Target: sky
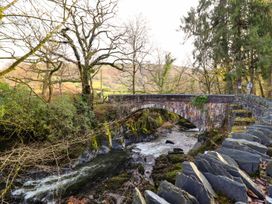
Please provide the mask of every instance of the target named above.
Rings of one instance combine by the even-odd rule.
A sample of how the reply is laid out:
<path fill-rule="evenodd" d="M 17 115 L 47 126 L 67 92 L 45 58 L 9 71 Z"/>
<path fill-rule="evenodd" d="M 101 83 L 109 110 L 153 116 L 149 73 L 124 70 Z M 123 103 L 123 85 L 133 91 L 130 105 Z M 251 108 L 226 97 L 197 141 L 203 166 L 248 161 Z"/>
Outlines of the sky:
<path fill-rule="evenodd" d="M 150 29 L 150 36 L 153 46 L 167 52 L 171 52 L 176 59 L 176 65 L 187 65 L 191 62 L 192 58 L 192 49 L 193 51 L 192 41 L 188 41 L 184 42 L 185 34 L 181 31 L 177 31 L 181 23 L 180 19 L 187 14 L 191 7 L 195 7 L 199 0 L 119 0 L 119 16 L 121 20 L 125 21 L 139 15 L 143 16 L 147 20 L 147 24 Z"/>
<path fill-rule="evenodd" d="M 171 52 L 173 57 L 176 58 L 175 64 L 177 65 L 190 66 L 192 59 L 192 49 L 193 51 L 192 41 L 184 41 L 185 35 L 182 31 L 177 31 L 181 23 L 181 18 L 187 14 L 191 7 L 195 7 L 199 0 L 119 0 L 119 4 L 118 19 L 122 22 L 129 22 L 127 21 L 134 18 L 137 16 L 141 15 L 141 17 L 145 18 L 147 23 L 147 27 L 149 27 L 149 32 L 150 40 L 154 49 L 158 48 L 162 51 L 167 52 Z M 0 70 L 8 62 L 1 59 L 0 66 Z"/>

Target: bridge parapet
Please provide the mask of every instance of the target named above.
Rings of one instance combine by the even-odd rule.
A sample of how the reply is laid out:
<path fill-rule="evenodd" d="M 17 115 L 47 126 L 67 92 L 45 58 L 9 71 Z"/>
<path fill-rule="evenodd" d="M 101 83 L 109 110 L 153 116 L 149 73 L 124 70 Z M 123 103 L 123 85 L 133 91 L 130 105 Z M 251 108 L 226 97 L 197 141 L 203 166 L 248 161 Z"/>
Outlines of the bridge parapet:
<path fill-rule="evenodd" d="M 174 101 L 187 102 L 191 102 L 194 97 L 198 96 L 199 95 L 191 94 L 138 94 L 136 95 L 111 95 L 109 96 L 109 100 L 112 104 L 112 102 L 118 103 L 135 102 L 141 103 L 149 101 L 157 102 L 156 101 L 160 102 L 167 101 L 169 102 Z M 207 95 L 208 97 L 208 103 L 233 103 L 235 100 L 235 95 Z"/>

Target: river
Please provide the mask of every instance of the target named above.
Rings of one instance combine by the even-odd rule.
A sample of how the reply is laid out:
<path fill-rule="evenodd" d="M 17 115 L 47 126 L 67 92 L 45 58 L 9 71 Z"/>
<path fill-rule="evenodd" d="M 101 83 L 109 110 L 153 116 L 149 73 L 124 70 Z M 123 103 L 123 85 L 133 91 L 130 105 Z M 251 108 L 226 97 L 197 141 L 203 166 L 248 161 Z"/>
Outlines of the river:
<path fill-rule="evenodd" d="M 178 151 L 182 151 L 186 154 L 197 142 L 196 131 L 198 130 L 193 130 L 184 132 L 179 130 L 177 126 L 174 126 L 171 130 L 167 129 L 164 129 L 159 132 L 159 137 L 153 141 L 147 142 L 142 142 L 128 146 L 125 151 L 116 151 L 114 150 L 105 155 L 101 155 L 89 162 L 61 175 L 54 175 L 36 180 L 29 180 L 24 182 L 22 186 L 16 188 L 12 193 L 13 197 L 15 198 L 17 203 L 59 203 L 59 197 L 66 197 L 79 191 L 84 185 L 88 185 L 88 182 L 93 181 L 102 175 L 104 176 L 110 172 L 110 176 L 117 172 L 124 163 L 128 161 L 138 162 L 143 164 L 145 170 L 144 174 L 147 179 L 151 179 L 150 176 L 155 163 L 155 159 L 161 155 L 166 154 L 169 152 Z"/>

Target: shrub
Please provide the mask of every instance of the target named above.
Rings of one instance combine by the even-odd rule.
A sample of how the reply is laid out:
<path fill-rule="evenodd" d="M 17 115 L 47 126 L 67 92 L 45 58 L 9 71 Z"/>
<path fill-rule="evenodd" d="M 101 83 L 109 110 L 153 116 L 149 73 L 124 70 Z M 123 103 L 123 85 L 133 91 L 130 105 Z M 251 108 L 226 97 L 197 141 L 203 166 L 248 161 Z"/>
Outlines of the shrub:
<path fill-rule="evenodd" d="M 38 141 L 48 140 L 51 141 L 53 140 L 67 137 L 84 132 L 93 126 L 94 116 L 91 111 L 86 111 L 86 106 L 78 99 L 73 99 L 72 97 L 64 96 L 58 97 L 49 104 L 46 103 L 25 86 L 19 85 L 13 88 L 4 83 L 0 83 L 0 140 L 4 141 L 7 143 L 11 142 L 12 143 L 19 139 L 23 142 Z M 0 143 L 4 146 L 6 144 Z"/>
<path fill-rule="evenodd" d="M 204 95 L 199 95 L 201 96 L 197 96 L 193 98 L 191 102 L 193 106 L 194 106 L 199 109 L 203 109 L 204 105 L 208 102 L 208 96 Z"/>

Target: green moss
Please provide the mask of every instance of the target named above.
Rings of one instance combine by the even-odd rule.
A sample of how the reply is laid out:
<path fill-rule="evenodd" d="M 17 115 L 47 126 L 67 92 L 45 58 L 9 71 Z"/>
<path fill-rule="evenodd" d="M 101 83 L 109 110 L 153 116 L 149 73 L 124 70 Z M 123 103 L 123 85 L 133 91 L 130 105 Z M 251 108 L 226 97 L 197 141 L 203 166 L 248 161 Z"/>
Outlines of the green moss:
<path fill-rule="evenodd" d="M 235 202 L 227 198 L 226 196 L 219 194 L 216 200 L 218 202 L 216 203 L 224 204 L 228 204 L 235 203 Z"/>
<path fill-rule="evenodd" d="M 91 140 L 90 141 L 90 148 L 93 150 L 98 150 L 98 144 L 96 136 L 92 136 Z"/>
<path fill-rule="evenodd" d="M 125 182 L 129 181 L 129 180 L 131 177 L 132 176 L 127 173 L 122 173 L 122 174 L 112 177 L 108 180 L 106 181 L 105 185 L 107 188 L 108 189 L 116 189 L 121 187 Z"/>
<path fill-rule="evenodd" d="M 207 102 L 208 104 L 208 96 L 206 95 L 202 95 L 194 97 L 191 101 L 192 105 L 199 109 L 203 109 L 204 106 Z"/>
<path fill-rule="evenodd" d="M 176 176 L 182 171 L 180 170 L 172 170 L 174 171 L 167 172 L 165 175 L 165 179 L 168 181 L 172 183 L 175 183 Z"/>
<path fill-rule="evenodd" d="M 246 132 L 245 131 L 245 127 L 243 126 L 233 126 L 231 130 L 231 132 L 236 133 Z"/>
<path fill-rule="evenodd" d="M 105 132 L 107 138 L 108 144 L 111 149 L 112 145 L 112 136 L 109 123 L 106 122 L 103 124 Z"/>
<path fill-rule="evenodd" d="M 249 122 L 249 123 L 257 121 L 256 120 L 256 119 L 252 117 L 236 117 L 235 120 L 235 122 Z"/>
<path fill-rule="evenodd" d="M 200 153 L 204 153 L 206 151 L 210 150 L 214 150 L 218 148 L 219 146 L 227 136 L 223 133 L 219 133 L 216 131 L 210 131 L 212 132 L 208 132 L 204 133 L 206 138 L 205 137 L 205 142 L 197 149 L 190 150 L 187 154 L 193 157 Z"/>

